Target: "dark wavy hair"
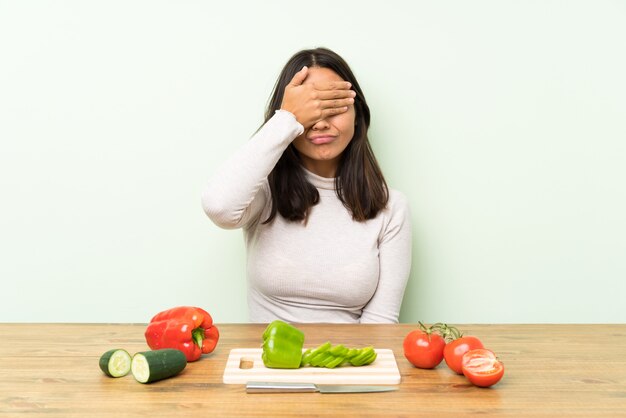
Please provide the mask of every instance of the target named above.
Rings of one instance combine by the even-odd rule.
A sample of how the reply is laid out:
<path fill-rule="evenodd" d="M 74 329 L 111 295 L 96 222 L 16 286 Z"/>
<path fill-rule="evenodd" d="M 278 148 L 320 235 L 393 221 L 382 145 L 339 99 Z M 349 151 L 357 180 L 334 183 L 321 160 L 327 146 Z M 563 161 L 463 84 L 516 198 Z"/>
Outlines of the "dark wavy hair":
<path fill-rule="evenodd" d="M 335 179 L 336 194 L 343 204 L 351 212 L 353 220 L 361 222 L 374 218 L 387 204 L 389 197 L 388 187 L 370 145 L 367 134 L 370 122 L 370 112 L 362 91 L 353 73 L 343 58 L 326 47 L 299 51 L 291 57 L 284 67 L 275 85 L 265 113 L 265 123 L 269 120 L 280 107 L 285 89 L 295 74 L 305 66 L 328 68 L 338 74 L 343 80 L 351 83 L 356 95 L 354 104 L 355 108 L 355 129 L 353 137 L 341 156 Z M 271 212 L 265 223 L 271 222 L 275 217 L 277 212 L 289 221 L 306 221 L 310 208 L 319 202 L 319 194 L 316 188 L 308 181 L 297 150 L 291 143 L 281 157 L 268 177 L 272 202 Z"/>

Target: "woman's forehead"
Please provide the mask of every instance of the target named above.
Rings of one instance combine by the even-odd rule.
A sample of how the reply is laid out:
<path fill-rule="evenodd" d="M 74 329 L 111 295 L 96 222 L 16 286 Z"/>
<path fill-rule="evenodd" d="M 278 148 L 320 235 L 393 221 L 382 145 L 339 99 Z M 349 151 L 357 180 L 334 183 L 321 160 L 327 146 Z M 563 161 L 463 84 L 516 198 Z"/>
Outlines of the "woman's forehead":
<path fill-rule="evenodd" d="M 304 82 L 304 84 L 311 83 L 321 82 L 340 81 L 344 81 L 337 73 L 332 70 L 328 68 L 316 67 L 309 68 L 307 77 Z"/>

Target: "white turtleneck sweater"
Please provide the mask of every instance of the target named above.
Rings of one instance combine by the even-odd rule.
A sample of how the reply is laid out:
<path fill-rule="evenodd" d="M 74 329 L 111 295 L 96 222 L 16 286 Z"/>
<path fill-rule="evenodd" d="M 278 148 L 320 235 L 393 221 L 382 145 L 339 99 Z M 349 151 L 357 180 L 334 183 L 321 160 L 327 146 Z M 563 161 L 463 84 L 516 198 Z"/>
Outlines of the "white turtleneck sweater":
<path fill-rule="evenodd" d="M 268 217 L 271 207 L 270 189 L 267 178 L 284 151 L 304 129 L 291 113 L 279 110 L 239 151 L 220 168 L 210 181 L 202 195 L 203 208 L 212 221 L 222 228 L 243 228 L 247 252 L 248 296 L 249 315 L 252 322 L 269 322 L 275 319 L 298 323 L 398 323 L 398 317 L 411 265 L 411 231 L 409 210 L 406 196 L 392 189 L 387 207 L 373 219 L 363 222 L 355 221 L 336 195 L 333 178 L 325 178 L 306 171 L 308 181 L 316 187 L 320 196 L 319 204 L 312 207 L 306 223 L 286 221 L 279 213 L 270 224 L 262 224 Z"/>

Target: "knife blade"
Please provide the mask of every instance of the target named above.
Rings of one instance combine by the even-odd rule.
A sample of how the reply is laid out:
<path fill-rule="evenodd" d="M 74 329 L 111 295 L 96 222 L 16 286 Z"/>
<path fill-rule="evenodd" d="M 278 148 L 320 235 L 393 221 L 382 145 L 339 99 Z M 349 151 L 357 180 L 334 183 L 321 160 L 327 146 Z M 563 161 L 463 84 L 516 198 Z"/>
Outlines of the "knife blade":
<path fill-rule="evenodd" d="M 324 394 L 355 393 L 363 393 L 386 392 L 397 390 L 397 386 L 354 385 L 323 385 L 310 383 L 290 382 L 257 382 L 251 381 L 246 383 L 246 393 L 307 393 L 318 392 Z"/>

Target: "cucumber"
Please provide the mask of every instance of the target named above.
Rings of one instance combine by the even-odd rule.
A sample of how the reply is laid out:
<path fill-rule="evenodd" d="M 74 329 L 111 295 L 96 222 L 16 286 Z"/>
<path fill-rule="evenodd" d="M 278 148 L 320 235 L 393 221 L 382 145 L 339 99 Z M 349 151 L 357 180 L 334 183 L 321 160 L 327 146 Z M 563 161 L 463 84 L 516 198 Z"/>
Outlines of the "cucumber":
<path fill-rule="evenodd" d="M 102 371 L 109 377 L 121 377 L 127 375 L 131 369 L 131 357 L 129 353 L 122 349 L 112 349 L 103 354 L 100 358 L 99 365 Z"/>
<path fill-rule="evenodd" d="M 132 374 L 137 381 L 141 383 L 150 383 L 171 377 L 181 372 L 187 366 L 187 359 L 182 351 L 175 349 L 160 349 L 158 350 L 148 351 L 136 353 L 132 358 L 131 367 Z"/>

